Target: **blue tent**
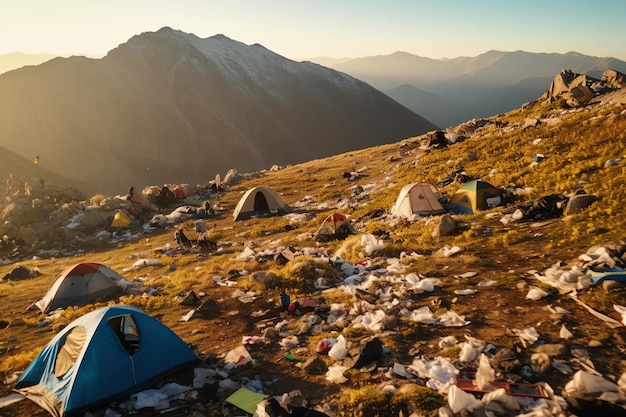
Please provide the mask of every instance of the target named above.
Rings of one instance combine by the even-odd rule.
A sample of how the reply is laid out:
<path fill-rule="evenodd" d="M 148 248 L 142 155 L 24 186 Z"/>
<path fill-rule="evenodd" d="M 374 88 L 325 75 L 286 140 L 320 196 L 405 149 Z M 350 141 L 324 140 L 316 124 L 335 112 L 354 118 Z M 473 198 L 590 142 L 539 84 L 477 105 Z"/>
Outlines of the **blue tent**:
<path fill-rule="evenodd" d="M 593 283 L 596 284 L 604 280 L 609 280 L 621 282 L 626 282 L 626 269 L 616 267 L 611 268 L 603 268 L 595 270 L 589 269 L 586 274 L 591 278 Z"/>
<path fill-rule="evenodd" d="M 127 306 L 114 306 L 90 312 L 72 322 L 52 339 L 21 375 L 14 389 L 57 417 L 79 415 L 90 409 L 148 388 L 173 373 L 197 361 L 197 356 L 173 331 L 156 319 L 136 308 Z"/>

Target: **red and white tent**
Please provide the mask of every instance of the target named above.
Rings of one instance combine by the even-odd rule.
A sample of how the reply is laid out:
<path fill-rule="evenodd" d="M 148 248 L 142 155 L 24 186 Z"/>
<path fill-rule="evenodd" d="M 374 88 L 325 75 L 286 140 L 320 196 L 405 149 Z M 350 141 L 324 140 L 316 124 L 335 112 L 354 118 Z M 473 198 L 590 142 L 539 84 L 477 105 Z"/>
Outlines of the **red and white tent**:
<path fill-rule="evenodd" d="M 123 288 L 119 284 L 125 282 L 124 278 L 116 272 L 109 268 L 99 263 L 89 262 L 82 262 L 69 267 L 62 271 L 61 275 L 56 279 L 44 297 L 35 304 L 42 312 L 46 313 L 55 309 L 75 305 L 79 306 L 88 304 L 99 298 L 115 296 L 123 292 Z"/>

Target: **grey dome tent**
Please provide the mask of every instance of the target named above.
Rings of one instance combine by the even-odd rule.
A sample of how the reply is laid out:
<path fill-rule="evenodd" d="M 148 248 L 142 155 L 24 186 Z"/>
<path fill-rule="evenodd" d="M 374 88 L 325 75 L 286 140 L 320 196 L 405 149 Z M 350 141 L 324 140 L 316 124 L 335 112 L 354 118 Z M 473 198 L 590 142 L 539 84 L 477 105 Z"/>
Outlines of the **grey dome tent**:
<path fill-rule="evenodd" d="M 446 213 L 446 210 L 439 201 L 441 196 L 435 185 L 425 182 L 413 183 L 404 186 L 400 191 L 391 212 L 394 215 L 406 218 L 410 220 L 416 220 L 422 217 Z"/>
<path fill-rule="evenodd" d="M 257 217 L 288 214 L 292 212 L 291 207 L 284 203 L 276 193 L 270 189 L 263 187 L 255 187 L 246 191 L 239 201 L 233 213 L 234 221 L 241 220 Z"/>

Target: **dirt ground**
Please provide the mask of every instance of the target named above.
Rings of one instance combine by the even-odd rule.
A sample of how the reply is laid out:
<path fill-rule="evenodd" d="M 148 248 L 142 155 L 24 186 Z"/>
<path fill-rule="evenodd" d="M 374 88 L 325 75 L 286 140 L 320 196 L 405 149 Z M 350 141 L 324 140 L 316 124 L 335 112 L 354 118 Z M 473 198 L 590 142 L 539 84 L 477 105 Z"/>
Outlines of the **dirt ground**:
<path fill-rule="evenodd" d="M 532 351 L 522 348 L 519 338 L 512 334 L 512 330 L 534 326 L 545 343 L 560 343 L 559 330 L 564 323 L 575 335 L 567 345 L 571 348 L 578 347 L 590 350 L 596 370 L 617 380 L 624 369 L 623 353 L 626 347 L 624 330 L 611 330 L 571 299 L 555 292 L 536 302 L 525 298 L 530 285 L 537 285 L 531 277 L 522 277 L 507 288 L 485 288 L 476 294 L 467 296 L 451 296 L 446 287 L 456 279 L 443 275 L 443 284 L 431 293 L 418 294 L 413 297 L 419 304 L 463 309 L 470 312 L 471 324 L 467 326 L 446 328 L 422 325 L 411 340 L 403 340 L 402 326 L 385 332 L 386 337 L 401 340 L 401 348 L 385 356 L 385 363 L 378 363 L 382 367 L 392 367 L 394 362 L 411 363 L 410 349 L 418 349 L 421 356 L 434 357 L 442 353 L 437 342 L 444 336 L 455 336 L 459 341 L 468 335 L 492 344 L 498 348 L 506 347 L 516 349 L 528 360 Z M 230 296 L 234 289 L 215 285 L 208 295 L 219 304 L 219 311 L 212 318 L 192 318 L 194 332 L 200 332 L 202 336 L 197 347 L 198 353 L 206 355 L 206 362 L 197 366 L 211 366 L 217 362 L 215 356 L 239 345 L 243 335 L 260 335 L 259 322 L 270 326 L 284 319 L 291 319 L 298 316 L 282 311 L 274 300 L 259 297 L 256 301 L 246 304 Z M 340 386 L 327 382 L 324 375 L 308 374 L 297 366 L 296 362 L 285 357 L 286 352 L 277 342 L 269 345 L 247 345 L 254 362 L 231 376 L 235 380 L 244 377 L 259 377 L 265 384 L 267 394 L 276 395 L 298 390 L 312 405 L 329 401 L 345 387 L 358 387 L 367 384 L 380 384 L 377 372 L 353 375 L 349 382 Z M 542 262 L 541 255 L 512 259 L 501 253 L 477 253 L 473 254 L 490 260 L 497 259 L 498 269 L 482 270 L 479 276 L 466 279 L 467 288 L 474 288 L 478 282 L 499 278 L 503 271 L 520 271 L 534 262 Z M 19 417 L 49 415 L 29 400 L 24 400 L 1 410 L 1 415 Z M 531 383 L 546 381 L 558 394 L 570 377 L 552 369 L 544 374 L 536 374 Z M 200 409 L 207 415 L 220 415 L 217 406 L 221 398 L 210 389 L 200 390 L 198 401 L 204 404 Z M 192 367 L 171 377 L 170 381 L 190 386 L 192 379 Z M 564 307 L 573 314 L 563 316 L 552 314 L 546 309 L 548 305 Z M 604 339 L 599 347 L 589 347 L 589 342 L 608 332 L 612 335 Z M 189 415 L 194 407 L 177 410 L 168 415 Z M 10 395 L 11 385 L 1 385 L 0 396 Z M 252 311 L 270 309 L 263 317 L 251 317 Z M 154 415 L 155 409 L 143 409 L 137 415 Z M 314 347 L 308 346 L 307 355 L 315 355 Z"/>

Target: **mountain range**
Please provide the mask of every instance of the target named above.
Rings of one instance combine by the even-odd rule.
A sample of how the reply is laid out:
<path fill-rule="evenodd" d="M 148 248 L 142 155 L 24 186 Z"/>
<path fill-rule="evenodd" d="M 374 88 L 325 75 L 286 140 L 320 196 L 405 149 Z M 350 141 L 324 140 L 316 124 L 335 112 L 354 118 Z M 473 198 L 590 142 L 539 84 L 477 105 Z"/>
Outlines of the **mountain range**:
<path fill-rule="evenodd" d="M 81 186 L 86 193 L 119 194 L 132 185 L 137 188 L 174 182 L 201 184 L 232 168 L 242 171 L 257 171 L 277 165 L 287 165 L 392 142 L 479 117 L 486 117 L 515 109 L 547 92 L 554 75 L 564 68 L 596 77 L 609 68 L 626 73 L 626 62 L 611 58 L 597 58 L 573 52 L 562 54 L 490 51 L 478 56 L 436 60 L 405 53 L 349 59 L 318 58 L 296 63 L 257 44 L 246 45 L 220 34 L 206 39 L 167 27 L 137 35 L 99 59 L 80 56 L 51 58 L 47 55 L 12 54 L 0 56 L 0 60 L 0 94 L 5 98 L 0 104 L 0 160 L 21 158 L 20 167 L 32 166 L 27 176 L 39 176 L 43 181 Z M 30 162 L 39 155 L 38 167 Z"/>
<path fill-rule="evenodd" d="M 387 94 L 395 100 L 441 127 L 454 126 L 473 118 L 487 117 L 512 110 L 536 99 L 548 89 L 555 74 L 564 69 L 598 78 L 605 69 L 614 69 L 623 73 L 626 69 L 626 62 L 613 58 L 588 56 L 573 51 L 564 54 L 550 53 L 531 53 L 523 51 L 508 52 L 492 50 L 475 57 L 461 57 L 450 59 L 433 59 L 402 52 L 386 55 L 365 57 L 347 60 L 332 61 L 325 58 L 311 59 L 364 81 Z"/>
<path fill-rule="evenodd" d="M 77 56 L 53 59 L 36 66 L 29 66 L 0 74 L 0 145 L 30 161 L 39 155 L 41 166 L 67 177 L 84 181 L 91 188 L 84 191 L 109 194 L 124 193 L 130 184 L 139 187 L 170 182 L 201 184 L 232 168 L 245 172 L 301 162 L 349 151 L 393 142 L 432 130 L 437 127 L 364 82 L 343 73 L 309 62 L 294 62 L 257 44 L 246 45 L 219 34 L 205 39 L 166 27 L 154 32 L 148 32 L 135 36 L 100 59 Z"/>

